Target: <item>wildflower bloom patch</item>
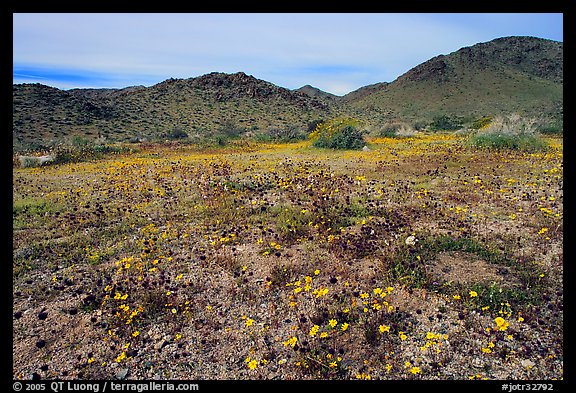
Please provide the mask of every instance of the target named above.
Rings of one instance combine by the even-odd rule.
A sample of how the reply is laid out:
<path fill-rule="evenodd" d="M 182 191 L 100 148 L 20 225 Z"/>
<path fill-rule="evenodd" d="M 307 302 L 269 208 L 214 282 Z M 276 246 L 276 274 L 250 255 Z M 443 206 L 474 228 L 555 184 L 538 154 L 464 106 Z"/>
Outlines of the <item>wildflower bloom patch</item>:
<path fill-rule="evenodd" d="M 563 252 L 563 165 L 562 140 L 552 140 L 548 150 L 537 152 L 476 149 L 456 134 L 436 133 L 397 138 L 367 138 L 368 150 L 331 150 L 314 148 L 309 142 L 202 150 L 193 145 L 142 145 L 138 151 L 126 152 L 95 161 L 13 170 L 13 367 L 15 380 L 39 373 L 46 379 L 114 379 L 126 369 L 130 379 L 470 379 L 550 379 L 563 377 Z"/>

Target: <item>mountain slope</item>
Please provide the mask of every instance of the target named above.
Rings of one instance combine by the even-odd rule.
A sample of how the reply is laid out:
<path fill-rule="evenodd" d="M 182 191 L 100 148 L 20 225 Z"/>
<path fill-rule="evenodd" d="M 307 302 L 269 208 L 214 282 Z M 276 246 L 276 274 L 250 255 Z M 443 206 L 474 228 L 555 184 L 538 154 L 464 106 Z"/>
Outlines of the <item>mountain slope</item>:
<path fill-rule="evenodd" d="M 345 115 L 363 119 L 368 127 L 377 128 L 390 120 L 427 124 L 440 115 L 447 115 L 469 120 L 483 116 L 516 112 L 529 117 L 543 117 L 556 124 L 561 123 L 563 116 L 563 43 L 531 37 L 506 37 L 467 47 L 446 55 L 439 55 L 411 69 L 391 83 L 382 82 L 363 87 L 342 97 L 335 96 L 308 85 L 295 90 L 283 88 L 241 72 L 230 74 L 216 72 L 189 79 L 169 79 L 150 87 L 133 86 L 122 89 L 75 89 L 64 91 L 39 84 L 13 85 L 13 149 L 18 150 L 49 145 L 59 142 L 69 142 L 74 135 L 90 139 L 104 138 L 108 141 L 125 141 L 145 138 L 154 139 L 165 138 L 174 131 L 183 132 L 192 137 L 212 135 L 230 126 L 252 133 L 296 130 L 305 131 L 312 121 Z"/>
<path fill-rule="evenodd" d="M 458 50 L 450 54 L 437 56 L 413 68 L 391 83 L 378 86 L 363 94 L 354 91 L 343 97 L 343 101 L 360 111 L 364 112 L 372 122 L 395 118 L 407 120 L 431 120 L 434 116 L 449 115 L 470 118 L 501 113 L 517 112 L 529 116 L 543 115 L 555 119 L 561 119 L 563 107 L 563 43 L 531 37 L 505 37 Z"/>
<path fill-rule="evenodd" d="M 271 128 L 299 127 L 305 129 L 312 120 L 330 116 L 331 108 L 324 102 L 300 92 L 292 91 L 239 72 L 234 74 L 212 73 L 195 78 L 183 79 L 170 79 L 150 87 L 135 86 L 122 89 L 76 89 L 65 91 L 38 84 L 13 85 L 13 147 L 47 144 L 65 140 L 74 135 L 91 138 L 104 137 L 110 141 L 122 141 L 138 138 L 163 138 L 176 129 L 191 135 L 207 135 L 230 125 L 249 131 L 265 131 Z"/>
<path fill-rule="evenodd" d="M 303 93 L 311 97 L 318 98 L 322 100 L 334 101 L 338 99 L 340 97 L 333 94 L 324 91 L 318 88 L 314 87 L 310 85 L 306 85 L 299 88 L 294 90 L 294 91 L 298 92 Z"/>
<path fill-rule="evenodd" d="M 67 139 L 73 130 L 80 129 L 83 136 L 92 137 L 97 136 L 100 128 L 104 126 L 118 114 L 113 107 L 100 103 L 51 87 L 40 84 L 21 84 L 13 86 L 13 147 L 36 147 L 53 141 Z"/>

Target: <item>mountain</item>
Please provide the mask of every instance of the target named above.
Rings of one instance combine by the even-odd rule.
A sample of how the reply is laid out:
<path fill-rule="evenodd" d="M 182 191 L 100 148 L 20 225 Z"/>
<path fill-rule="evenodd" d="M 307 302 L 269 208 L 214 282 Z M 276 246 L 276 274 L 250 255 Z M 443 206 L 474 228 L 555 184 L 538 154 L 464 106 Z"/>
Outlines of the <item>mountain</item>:
<path fill-rule="evenodd" d="M 429 124 L 437 117 L 445 115 L 469 121 L 482 116 L 515 112 L 532 117 L 540 116 L 560 125 L 563 118 L 563 43 L 531 37 L 505 37 L 463 48 L 447 55 L 439 55 L 409 70 L 391 83 L 383 82 L 363 87 L 342 97 L 336 96 L 309 85 L 291 91 L 241 72 L 230 74 L 216 72 L 189 79 L 170 79 L 149 87 L 133 86 L 120 89 L 73 89 L 65 91 L 39 84 L 13 84 L 13 150 L 45 146 L 77 136 L 93 139 L 101 137 L 109 141 L 121 141 L 165 138 L 173 132 L 185 133 L 191 137 L 213 135 L 231 128 L 242 130 L 249 134 L 262 133 L 278 134 L 283 130 L 304 132 L 312 122 L 337 116 L 353 116 L 365 121 L 368 128 L 377 129 L 387 122 L 399 120 L 413 124 Z"/>
<path fill-rule="evenodd" d="M 529 116 L 541 115 L 561 122 L 563 111 L 563 43 L 532 37 L 505 37 L 463 48 L 447 55 L 439 55 L 415 67 L 388 84 L 378 84 L 362 88 L 346 95 L 342 99 L 347 105 L 366 114 L 373 124 L 391 119 L 428 122 L 435 117 L 445 115 L 466 118 L 476 118 L 481 116 L 516 112 Z"/>
<path fill-rule="evenodd" d="M 318 88 L 314 87 L 310 85 L 306 85 L 299 88 L 294 90 L 294 91 L 298 92 L 303 93 L 311 97 L 321 99 L 321 100 L 336 101 L 339 97 L 339 96 L 326 92 Z"/>
<path fill-rule="evenodd" d="M 360 88 L 349 93 L 343 96 L 343 101 L 351 103 L 361 100 L 364 97 L 371 95 L 371 94 L 380 90 L 387 86 L 390 83 L 384 82 L 377 83 L 361 87 Z"/>
<path fill-rule="evenodd" d="M 214 72 L 194 78 L 184 79 L 169 79 L 150 87 L 136 86 L 120 89 L 75 89 L 64 91 L 39 84 L 13 84 L 13 148 L 21 148 L 64 141 L 75 135 L 91 138 L 103 137 L 110 141 L 124 141 L 148 138 L 155 139 L 164 138 L 174 130 L 182 131 L 191 136 L 212 134 L 225 127 L 234 127 L 247 131 L 256 132 L 295 127 L 306 129 L 309 123 L 320 118 L 330 117 L 333 111 L 325 102 L 304 93 L 283 88 L 241 72 L 233 74 L 218 73 Z"/>
<path fill-rule="evenodd" d="M 40 84 L 22 84 L 13 86 L 13 147 L 31 147 L 44 144 L 52 140 L 63 140 L 69 137 L 76 130 L 84 136 L 97 135 L 101 127 L 106 127 L 110 120 L 117 116 L 117 112 L 113 107 L 78 96 L 66 91 Z"/>

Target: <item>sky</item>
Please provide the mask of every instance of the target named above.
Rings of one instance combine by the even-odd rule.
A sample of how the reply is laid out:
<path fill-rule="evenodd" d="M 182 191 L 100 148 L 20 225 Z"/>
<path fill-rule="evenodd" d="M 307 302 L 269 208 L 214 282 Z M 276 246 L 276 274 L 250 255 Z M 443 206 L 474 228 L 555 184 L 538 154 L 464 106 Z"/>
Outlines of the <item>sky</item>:
<path fill-rule="evenodd" d="M 464 47 L 506 36 L 531 36 L 563 42 L 563 13 L 261 13 L 13 13 L 13 83 L 40 83 L 62 89 L 79 88 L 120 88 L 137 85 L 151 86 L 170 78 L 191 78 L 214 72 L 236 73 L 241 72 L 289 89 L 295 89 L 308 84 L 333 94 L 343 95 L 364 86 L 380 82 L 391 82 L 412 68 L 440 54 L 446 55 Z"/>

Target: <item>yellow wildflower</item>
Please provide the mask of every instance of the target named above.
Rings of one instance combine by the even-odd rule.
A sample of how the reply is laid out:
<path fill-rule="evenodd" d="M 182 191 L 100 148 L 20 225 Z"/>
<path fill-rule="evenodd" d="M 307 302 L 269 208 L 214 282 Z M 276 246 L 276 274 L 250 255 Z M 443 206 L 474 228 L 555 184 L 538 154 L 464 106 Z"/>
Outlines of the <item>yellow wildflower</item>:
<path fill-rule="evenodd" d="M 322 288 L 322 287 L 313 291 L 313 294 L 317 295 L 316 296 L 316 298 L 318 298 L 327 294 L 328 292 L 328 288 Z"/>
<path fill-rule="evenodd" d="M 504 320 L 505 319 L 501 317 L 497 317 L 495 320 L 495 322 L 498 328 L 498 330 L 503 331 L 504 331 L 508 328 L 509 324 L 509 323 Z"/>
<path fill-rule="evenodd" d="M 284 344 L 282 345 L 286 346 L 290 345 L 291 347 L 295 347 L 295 346 L 297 342 L 297 337 L 291 337 L 282 343 Z"/>
<path fill-rule="evenodd" d="M 412 374 L 416 374 L 421 373 L 421 369 L 419 367 L 413 366 L 410 370 L 410 371 Z"/>
<path fill-rule="evenodd" d="M 248 362 L 248 368 L 252 370 L 256 368 L 258 365 L 258 361 L 256 360 L 252 360 Z"/>
<path fill-rule="evenodd" d="M 313 337 L 316 336 L 317 333 L 320 327 L 318 325 L 314 325 L 311 329 L 309 333 L 309 335 Z"/>

